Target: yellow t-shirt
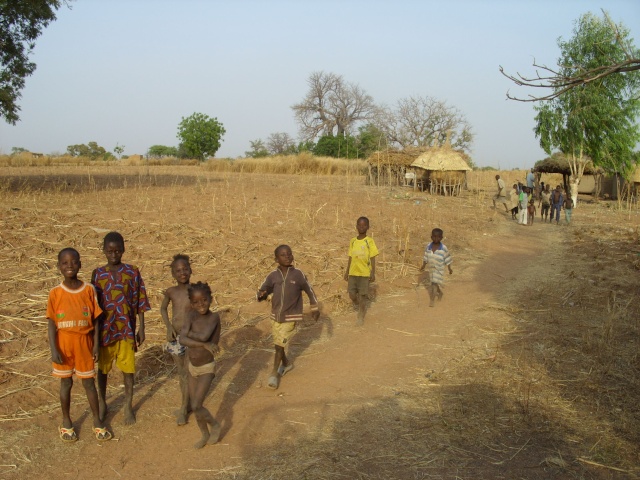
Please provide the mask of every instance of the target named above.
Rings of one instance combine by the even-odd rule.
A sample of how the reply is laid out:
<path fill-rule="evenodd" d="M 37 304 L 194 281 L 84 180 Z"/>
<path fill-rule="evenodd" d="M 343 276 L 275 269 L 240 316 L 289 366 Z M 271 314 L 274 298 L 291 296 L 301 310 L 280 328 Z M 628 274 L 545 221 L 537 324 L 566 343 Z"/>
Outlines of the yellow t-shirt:
<path fill-rule="evenodd" d="M 360 240 L 356 237 L 352 238 L 350 242 L 348 254 L 351 258 L 351 262 L 349 270 L 349 275 L 354 276 L 369 277 L 371 274 L 371 264 L 370 259 L 378 255 L 378 250 L 373 239 L 367 236 Z"/>

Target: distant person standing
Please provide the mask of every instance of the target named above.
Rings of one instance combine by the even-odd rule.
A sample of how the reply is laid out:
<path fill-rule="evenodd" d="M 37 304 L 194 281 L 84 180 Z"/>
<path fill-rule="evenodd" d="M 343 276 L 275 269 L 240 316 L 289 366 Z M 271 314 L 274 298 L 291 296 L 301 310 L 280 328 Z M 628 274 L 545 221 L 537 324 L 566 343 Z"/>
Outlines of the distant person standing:
<path fill-rule="evenodd" d="M 529 189 L 530 189 L 530 193 L 535 192 L 534 188 L 535 184 L 535 177 L 534 170 L 532 167 L 528 173 L 527 172 L 526 179 L 526 184 Z"/>
<path fill-rule="evenodd" d="M 555 215 L 556 224 L 559 224 L 560 215 L 560 211 L 563 205 L 564 200 L 560 185 L 557 185 L 556 189 L 552 192 L 551 197 L 551 209 L 550 222 L 551 224 Z"/>
<path fill-rule="evenodd" d="M 528 209 L 527 211 L 529 196 L 529 190 L 527 186 L 519 193 L 519 201 L 518 224 L 523 225 L 527 225 L 527 218 Z"/>
<path fill-rule="evenodd" d="M 496 203 L 501 203 L 504 207 L 506 212 L 509 212 L 509 209 L 507 205 L 507 194 L 505 185 L 504 181 L 500 177 L 500 175 L 496 175 L 495 178 L 497 182 L 497 193 L 493 199 L 493 207 L 496 208 Z"/>
<path fill-rule="evenodd" d="M 568 192 L 564 201 L 563 206 L 565 213 L 565 217 L 567 225 L 570 225 L 571 221 L 572 209 L 574 207 L 574 203 L 573 200 L 569 194 Z"/>
<path fill-rule="evenodd" d="M 541 215 L 543 223 L 546 222 L 548 215 L 549 217 L 549 212 L 551 204 L 550 202 L 552 193 L 550 190 L 550 186 L 551 185 L 547 184 L 544 189 L 541 193 L 538 207 L 541 208 Z"/>

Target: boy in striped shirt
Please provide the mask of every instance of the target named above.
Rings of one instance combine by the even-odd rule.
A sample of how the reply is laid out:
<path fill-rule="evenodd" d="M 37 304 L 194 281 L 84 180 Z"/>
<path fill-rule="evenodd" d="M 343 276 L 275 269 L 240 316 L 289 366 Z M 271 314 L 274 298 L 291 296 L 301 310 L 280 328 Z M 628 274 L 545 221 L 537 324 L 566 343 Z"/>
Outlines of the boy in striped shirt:
<path fill-rule="evenodd" d="M 433 241 L 427 245 L 423 258 L 423 263 L 419 271 L 424 271 L 425 267 L 429 266 L 430 283 L 429 288 L 430 303 L 429 306 L 433 308 L 436 295 L 439 301 L 443 298 L 444 276 L 444 270 L 447 265 L 450 274 L 454 273 L 451 268 L 452 258 L 446 246 L 441 242 L 443 237 L 443 230 L 439 228 L 432 229 L 431 240 Z"/>

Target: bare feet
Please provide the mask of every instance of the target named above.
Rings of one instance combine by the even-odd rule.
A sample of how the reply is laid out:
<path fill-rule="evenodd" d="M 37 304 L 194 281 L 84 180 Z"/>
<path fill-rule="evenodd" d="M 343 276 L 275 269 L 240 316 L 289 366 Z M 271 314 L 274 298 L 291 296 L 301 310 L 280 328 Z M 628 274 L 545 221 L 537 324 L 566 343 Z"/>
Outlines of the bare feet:
<path fill-rule="evenodd" d="M 204 447 L 207 443 L 210 437 L 210 434 L 208 433 L 204 434 L 203 434 L 202 438 L 199 441 L 194 444 L 194 448 L 196 449 L 200 449 Z"/>
<path fill-rule="evenodd" d="M 187 412 L 184 411 L 179 409 L 174 412 L 178 426 L 182 426 L 186 424 L 187 422 Z"/>
<path fill-rule="evenodd" d="M 360 311 L 359 310 L 356 321 L 356 325 L 360 326 L 364 324 L 364 313 Z"/>
<path fill-rule="evenodd" d="M 127 425 L 132 425 L 136 423 L 136 418 L 131 407 L 126 406 L 124 412 L 124 424 Z"/>
<path fill-rule="evenodd" d="M 210 423 L 211 428 L 210 431 L 210 436 L 207 442 L 209 444 L 213 444 L 217 443 L 220 437 L 221 431 L 221 425 L 215 420 L 213 420 L 213 423 Z"/>

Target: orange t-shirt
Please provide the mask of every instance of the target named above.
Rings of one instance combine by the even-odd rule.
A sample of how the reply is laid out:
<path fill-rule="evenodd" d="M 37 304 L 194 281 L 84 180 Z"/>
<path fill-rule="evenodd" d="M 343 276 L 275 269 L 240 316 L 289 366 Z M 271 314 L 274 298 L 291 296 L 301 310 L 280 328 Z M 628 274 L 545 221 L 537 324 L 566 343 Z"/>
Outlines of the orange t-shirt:
<path fill-rule="evenodd" d="M 94 286 L 89 283 L 83 282 L 83 284 L 79 289 L 75 290 L 70 289 L 61 283 L 61 284 L 51 289 L 48 299 L 47 308 L 47 318 L 51 319 L 55 324 L 58 332 L 72 333 L 76 334 L 85 335 L 90 334 L 94 328 L 94 321 L 102 312 L 97 300 L 96 292 Z"/>

